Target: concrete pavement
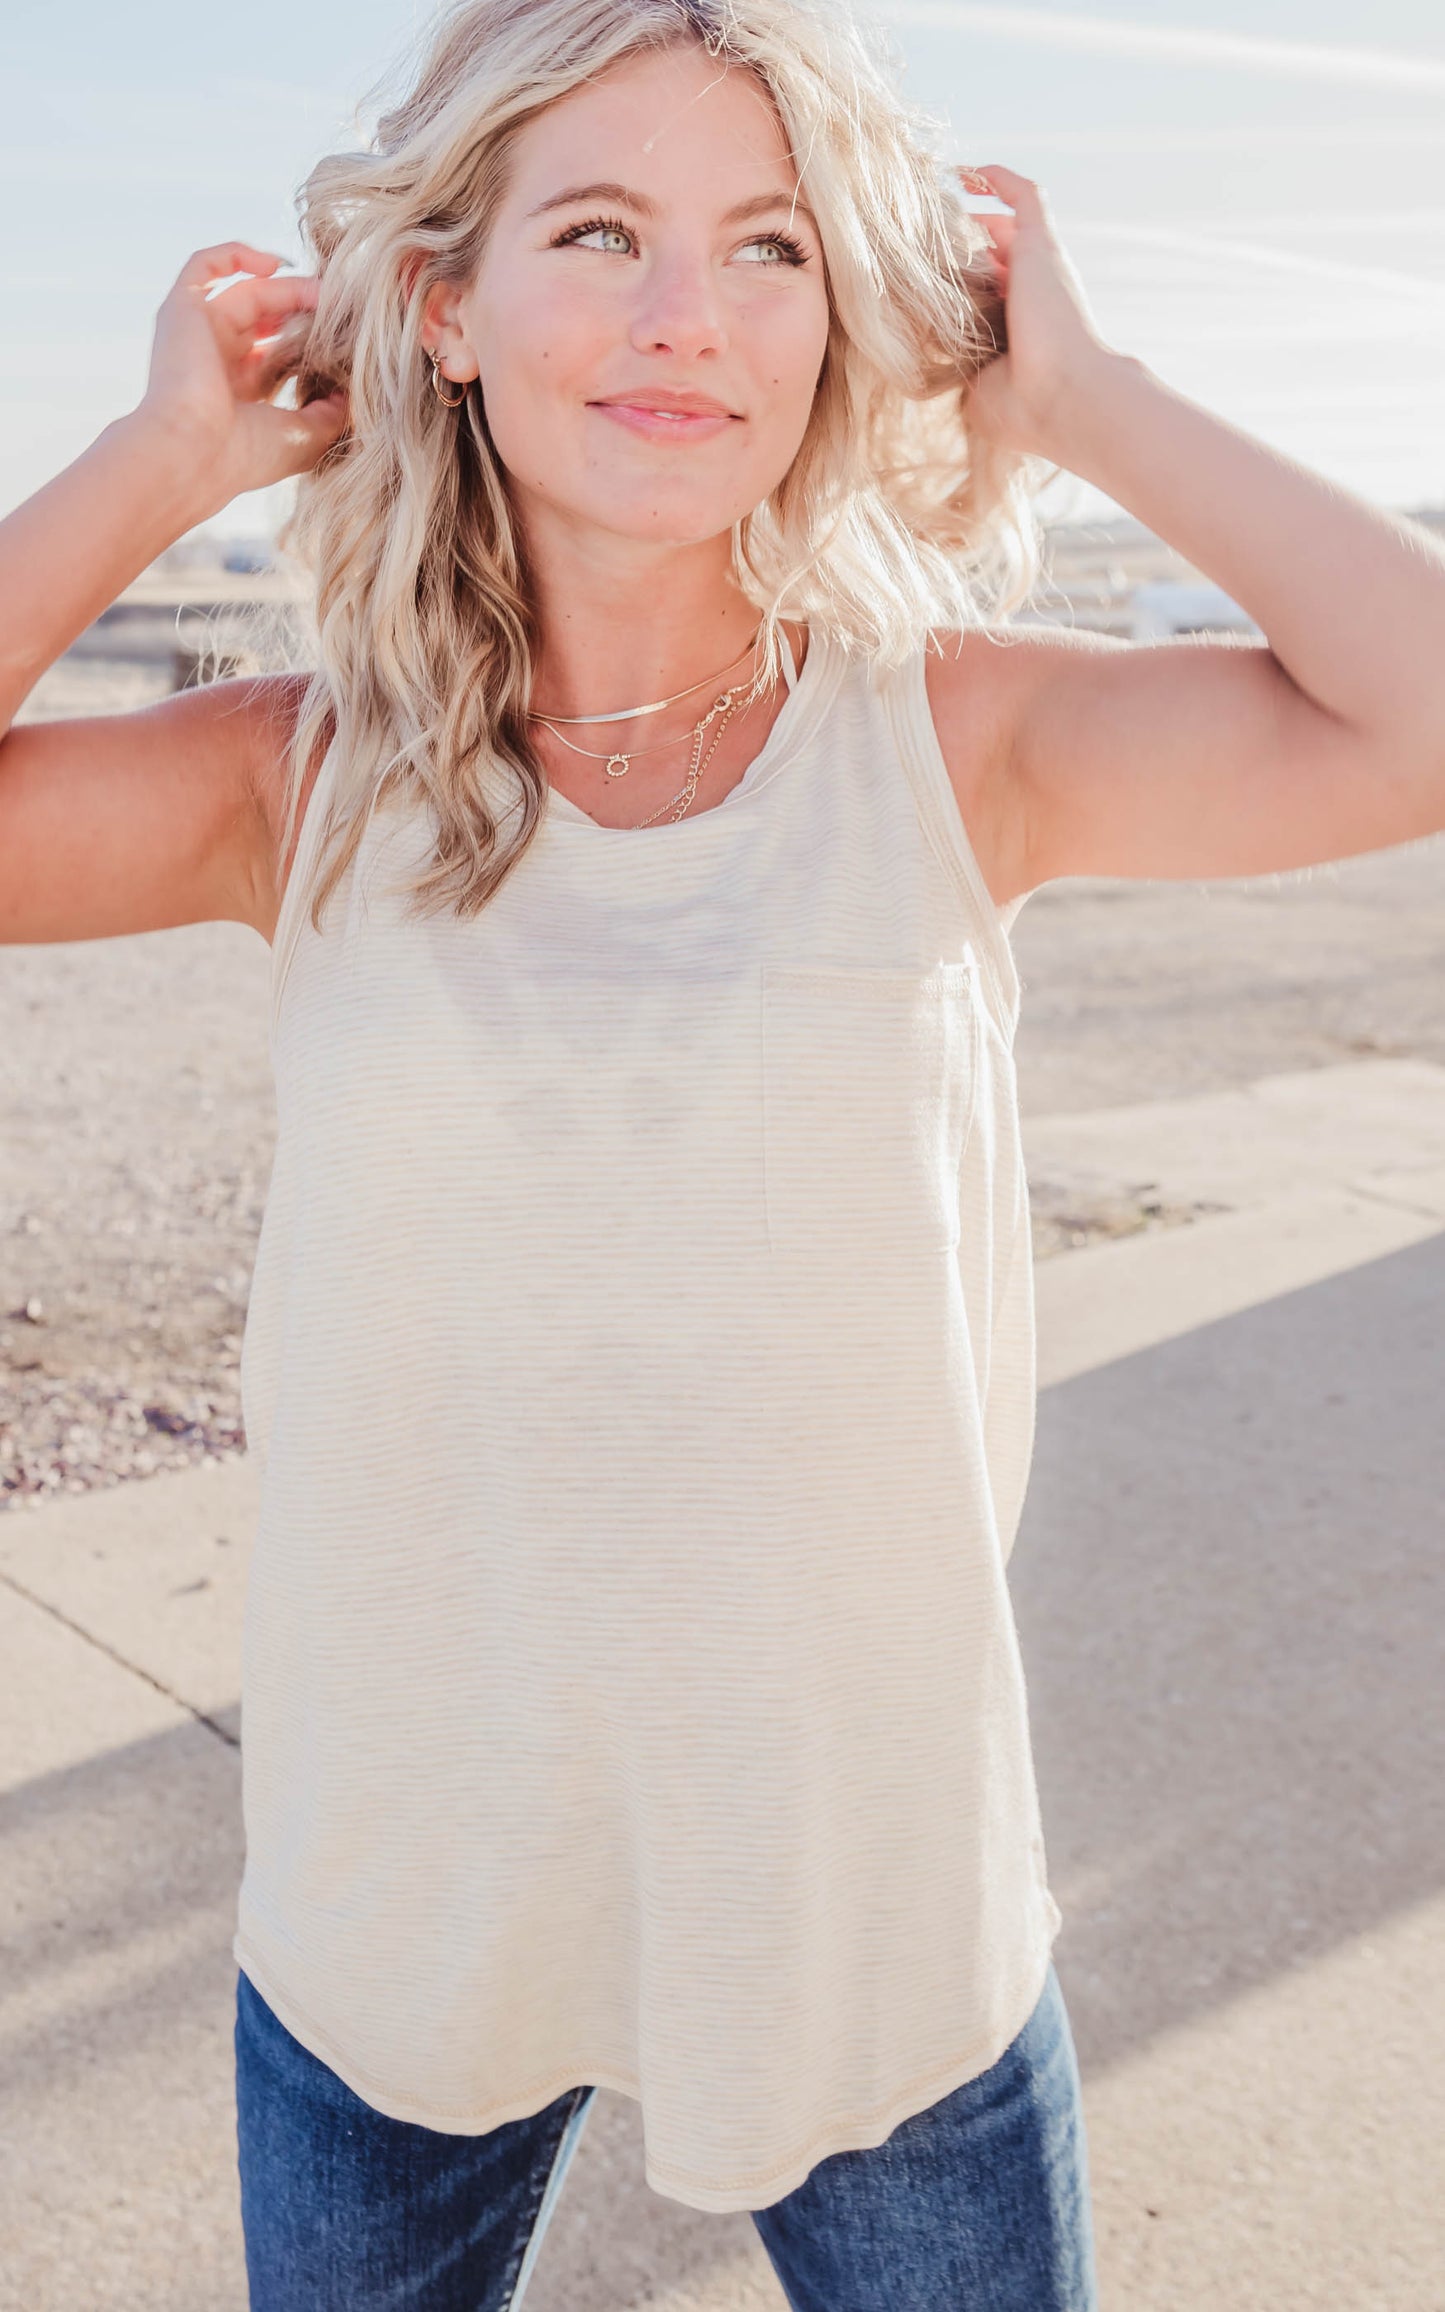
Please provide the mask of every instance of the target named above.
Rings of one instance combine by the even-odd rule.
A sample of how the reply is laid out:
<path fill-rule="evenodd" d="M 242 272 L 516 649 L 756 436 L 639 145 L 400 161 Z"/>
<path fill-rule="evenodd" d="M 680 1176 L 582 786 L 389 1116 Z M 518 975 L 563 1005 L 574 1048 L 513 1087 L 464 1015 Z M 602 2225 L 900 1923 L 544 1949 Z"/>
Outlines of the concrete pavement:
<path fill-rule="evenodd" d="M 1445 1750 L 1440 1309 L 1445 1301 L 1445 1069 L 1379 1059 L 1272 1080 L 1237 1093 L 1030 1124 L 1031 1167 L 1228 1207 L 1212 1217 L 1059 1256 L 1039 1266 L 1042 1401 L 1034 1482 L 1012 1567 L 1053 1881 L 1066 1921 L 1055 1950 L 1084 2070 L 1103 2303 L 1112 2312 L 1442 2312 L 1445 2238 L 1437 2149 L 1445 2137 Z M 244 2306 L 230 2108 L 231 1917 L 239 1859 L 237 1701 L 239 1621 L 255 1479 L 241 1464 L 165 1476 L 0 1521 L 0 1917 L 0 2307 L 5 2312 L 238 2312 Z M 635 2105 L 600 2093 L 528 2295 L 527 2312 L 776 2312 L 783 2300 L 747 2216 L 702 2215 L 646 2191 Z"/>

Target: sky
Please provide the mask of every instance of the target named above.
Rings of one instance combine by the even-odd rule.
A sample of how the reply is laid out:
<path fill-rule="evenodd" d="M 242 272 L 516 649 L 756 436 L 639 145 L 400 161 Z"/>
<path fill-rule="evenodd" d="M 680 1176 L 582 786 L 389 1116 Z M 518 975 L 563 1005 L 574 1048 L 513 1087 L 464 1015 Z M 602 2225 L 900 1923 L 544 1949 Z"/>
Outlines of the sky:
<path fill-rule="evenodd" d="M 942 146 L 960 160 L 1003 163 L 1041 183 L 1102 335 L 1197 401 L 1374 502 L 1404 508 L 1445 507 L 1445 14 L 1437 0 L 1221 0 L 1109 0 L 1109 6 L 973 6 L 950 0 L 874 0 L 866 12 L 887 22 L 908 97 L 939 121 Z M 403 57 L 431 9 L 417 0 L 250 0 L 245 10 L 197 7 L 192 0 L 5 0 L 0 56 L 7 134 L 0 157 L 0 512 L 18 503 L 142 396 L 154 311 L 190 250 L 232 236 L 299 257 L 294 192 L 319 154 L 354 141 L 378 80 Z M 233 536 L 269 531 L 285 509 L 283 492 L 243 497 L 208 527 Z M 1088 518 L 1116 510 L 1088 485 L 1070 477 L 1046 502 L 1055 517 Z"/>

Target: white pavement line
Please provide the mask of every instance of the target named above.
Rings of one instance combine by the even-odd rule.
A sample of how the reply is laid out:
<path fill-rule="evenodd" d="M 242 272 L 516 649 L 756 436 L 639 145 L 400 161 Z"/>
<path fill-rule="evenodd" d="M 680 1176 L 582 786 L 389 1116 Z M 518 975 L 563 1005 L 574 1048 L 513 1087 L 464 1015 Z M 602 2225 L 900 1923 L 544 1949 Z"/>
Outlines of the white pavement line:
<path fill-rule="evenodd" d="M 1023 1119 L 1029 1177 L 1115 1193 L 1154 1189 L 1167 1201 L 1218 1202 L 1238 1208 L 1302 1194 L 1314 1188 L 1394 1184 L 1386 1193 L 1408 1197 L 1411 1176 L 1445 1169 L 1445 1068 L 1427 1062 L 1379 1058 L 1267 1077 L 1224 1092 L 1100 1111 Z"/>
<path fill-rule="evenodd" d="M 93 1758 L 185 1728 L 189 1715 L 157 1688 L 91 1646 L 56 1617 L 6 1586 L 0 1589 L 0 1791 L 13 1792 L 46 1777 L 88 1765 Z"/>
<path fill-rule="evenodd" d="M 1178 1227 L 1070 1252 L 1041 1263 L 1036 1272 L 1039 1386 L 1048 1387 L 1429 1239 L 1445 1229 L 1445 1213 L 1394 1203 L 1376 1195 L 1338 1187 Z"/>
<path fill-rule="evenodd" d="M 0 1520 L 0 1575 L 187 1708 L 227 1741 L 234 1744 L 246 1571 L 258 1497 L 257 1473 L 249 1461 L 156 1475 L 49 1505 L 27 1517 Z"/>
<path fill-rule="evenodd" d="M 46 1609 L 0 1583 L 0 1944 L 0 2305 L 4 2312 L 197 2312 L 242 2312 L 246 2289 L 236 2199 L 229 2029 L 236 1973 L 230 1946 L 243 1850 L 237 1752 L 197 1728 L 195 1715 Z"/>
<path fill-rule="evenodd" d="M 1361 1193 L 1415 1212 L 1445 1220 L 1445 1163 L 1376 1173 L 1349 1184 Z"/>
<path fill-rule="evenodd" d="M 0 1570 L 0 1584 L 38 1611 L 47 1615 L 122 1670 L 143 1681 L 229 1746 L 239 1747 L 239 1738 L 219 1722 L 200 1710 L 138 1663 L 129 1659 L 9 1573 Z"/>

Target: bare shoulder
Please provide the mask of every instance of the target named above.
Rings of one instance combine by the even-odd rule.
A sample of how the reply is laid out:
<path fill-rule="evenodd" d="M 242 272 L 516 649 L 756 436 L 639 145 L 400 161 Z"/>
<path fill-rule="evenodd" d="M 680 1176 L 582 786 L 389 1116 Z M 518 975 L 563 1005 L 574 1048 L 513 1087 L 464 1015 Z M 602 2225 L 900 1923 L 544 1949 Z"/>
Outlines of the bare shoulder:
<path fill-rule="evenodd" d="M 299 841 L 301 826 L 320 763 L 319 752 L 305 767 L 299 804 L 286 842 L 286 822 L 290 767 L 297 727 L 310 679 L 303 671 L 265 678 L 249 686 L 247 752 L 258 839 L 254 868 L 255 900 L 253 920 L 269 942 L 273 937 L 288 874 Z"/>
<path fill-rule="evenodd" d="M 1278 872 L 1416 837 L 1438 826 L 1438 783 L 1422 811 L 1419 787 L 1401 779 L 1397 751 L 1325 709 L 1295 681 L 1262 635 L 1230 630 L 1131 640 L 1083 629 L 1032 627 L 1010 632 L 1004 647 L 990 652 L 972 635 L 938 667 L 935 713 L 940 742 L 966 816 L 971 812 L 991 889 L 1000 900 L 1062 877 L 1205 879 Z M 1380 798 L 1393 782 L 1396 801 L 1383 815 Z"/>
<path fill-rule="evenodd" d="M 214 748 L 226 757 L 230 783 L 238 797 L 244 847 L 236 865 L 240 897 L 235 912 L 271 941 L 285 880 L 280 853 L 285 827 L 290 764 L 297 726 L 310 678 L 304 671 L 287 672 L 219 681 L 195 693 L 195 713 L 209 720 Z M 290 848 L 292 855 L 317 765 L 308 764 Z"/>
<path fill-rule="evenodd" d="M 174 694 L 143 708 L 107 715 L 34 720 L 12 726 L 0 739 L 0 941 L 29 943 L 111 937 L 211 920 L 235 920 L 266 931 L 276 805 L 300 693 L 296 677 L 230 679 Z"/>
<path fill-rule="evenodd" d="M 1001 907 L 1027 889 L 1028 829 L 1023 822 L 1022 789 L 1012 774 L 1016 736 L 1034 666 L 1029 635 L 1005 626 L 994 625 L 960 631 L 937 630 L 930 635 L 925 664 L 926 691 L 939 747 L 974 854 L 994 902 Z"/>
<path fill-rule="evenodd" d="M 1139 654 L 1121 639 L 1088 629 L 991 625 L 962 632 L 936 632 L 932 637 L 925 678 L 938 741 L 979 866 L 998 906 L 1035 888 L 1040 878 L 1039 805 L 1036 783 L 1029 777 L 1026 738 L 1037 724 L 1036 702 L 1045 695 L 1061 707 L 1064 726 L 1092 694 L 1099 663 Z"/>

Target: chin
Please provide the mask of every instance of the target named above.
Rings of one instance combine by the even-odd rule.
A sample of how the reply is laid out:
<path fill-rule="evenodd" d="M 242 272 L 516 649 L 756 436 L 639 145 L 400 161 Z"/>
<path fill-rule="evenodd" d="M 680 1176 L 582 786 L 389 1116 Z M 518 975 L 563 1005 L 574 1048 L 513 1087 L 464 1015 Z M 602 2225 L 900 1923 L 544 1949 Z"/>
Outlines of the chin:
<path fill-rule="evenodd" d="M 727 511 L 711 510 L 688 520 L 681 518 L 619 519 L 607 525 L 616 532 L 638 542 L 682 548 L 696 546 L 728 534 L 737 516 Z"/>
<path fill-rule="evenodd" d="M 758 499 L 741 497 L 736 491 L 658 493 L 645 500 L 638 497 L 605 503 L 578 503 L 566 509 L 575 519 L 643 543 L 692 546 L 725 534 Z"/>

